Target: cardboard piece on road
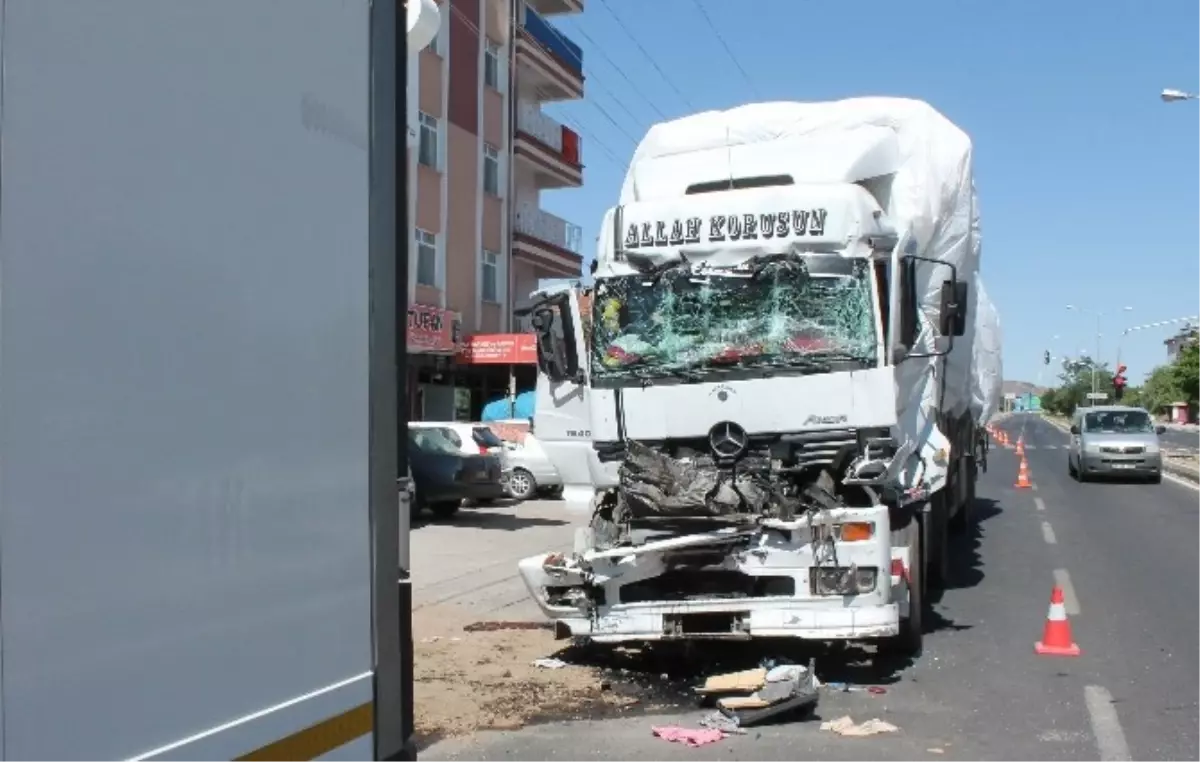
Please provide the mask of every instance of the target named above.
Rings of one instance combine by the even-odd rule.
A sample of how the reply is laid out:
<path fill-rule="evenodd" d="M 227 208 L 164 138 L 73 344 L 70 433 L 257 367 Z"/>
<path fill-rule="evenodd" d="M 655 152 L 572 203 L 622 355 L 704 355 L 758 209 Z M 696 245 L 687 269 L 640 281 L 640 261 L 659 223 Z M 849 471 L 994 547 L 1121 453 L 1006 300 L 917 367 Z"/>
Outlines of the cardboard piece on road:
<path fill-rule="evenodd" d="M 749 693 L 757 690 L 765 684 L 767 675 L 767 669 L 762 668 L 709 676 L 702 687 L 696 689 L 696 693 L 705 694 L 732 693 Z"/>
<path fill-rule="evenodd" d="M 763 669 L 715 676 L 706 682 L 705 689 L 714 679 L 716 685 L 758 685 L 750 695 L 736 696 L 726 696 L 718 700 L 717 705 L 721 713 L 734 720 L 743 727 L 765 722 L 786 715 L 795 714 L 812 709 L 819 700 L 811 663 L 808 668 L 798 665 L 781 665 L 769 670 Z M 748 688 L 742 688 L 740 692 L 745 692 Z"/>

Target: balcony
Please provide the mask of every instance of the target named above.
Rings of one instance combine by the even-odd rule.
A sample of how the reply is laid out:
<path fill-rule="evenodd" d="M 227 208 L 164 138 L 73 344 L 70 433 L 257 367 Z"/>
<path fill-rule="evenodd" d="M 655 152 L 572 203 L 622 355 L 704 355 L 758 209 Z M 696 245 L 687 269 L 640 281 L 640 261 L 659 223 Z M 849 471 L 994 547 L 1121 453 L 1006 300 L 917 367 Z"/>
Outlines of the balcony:
<path fill-rule="evenodd" d="M 517 127 L 513 145 L 515 156 L 526 164 L 533 174 L 537 188 L 554 188 L 577 187 L 582 185 L 581 139 L 577 133 L 543 113 L 536 104 L 519 103 L 517 111 Z"/>
<path fill-rule="evenodd" d="M 513 256 L 531 262 L 539 267 L 561 275 L 577 277 L 581 274 L 582 262 L 582 232 L 580 226 L 568 222 L 539 208 L 534 204 L 518 204 L 514 219 Z"/>
<path fill-rule="evenodd" d="M 583 0 L 525 0 L 526 6 L 534 8 L 538 13 L 544 16 L 549 15 L 575 13 L 582 13 L 584 10 L 584 4 Z"/>
<path fill-rule="evenodd" d="M 538 100 L 546 101 L 582 99 L 584 90 L 583 50 L 530 7 L 526 6 L 516 49 L 518 87 L 524 91 L 533 93 Z"/>

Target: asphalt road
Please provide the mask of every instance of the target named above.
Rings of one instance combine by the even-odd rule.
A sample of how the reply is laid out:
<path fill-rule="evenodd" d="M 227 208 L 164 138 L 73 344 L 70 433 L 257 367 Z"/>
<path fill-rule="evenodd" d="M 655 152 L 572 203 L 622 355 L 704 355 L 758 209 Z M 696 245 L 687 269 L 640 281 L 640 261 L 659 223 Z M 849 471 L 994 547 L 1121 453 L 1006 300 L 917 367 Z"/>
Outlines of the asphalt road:
<path fill-rule="evenodd" d="M 674 724 L 695 727 L 704 710 L 679 706 L 666 714 L 548 724 L 441 741 L 420 752 L 420 759 L 734 759 L 910 760 L 915 759 L 1200 759 L 1197 674 L 1199 670 L 1198 492 L 1183 484 L 1079 484 L 1067 477 L 1064 434 L 1036 416 L 1015 416 L 1000 424 L 1012 434 L 1023 431 L 1034 489 L 1014 489 L 1018 460 L 1010 450 L 994 448 L 989 472 L 982 477 L 975 530 L 956 547 L 951 585 L 936 604 L 924 655 L 914 664 L 859 666 L 846 656 L 828 656 L 817 661 L 821 678 L 885 687 L 886 694 L 823 692 L 817 717 L 883 718 L 901 729 L 896 733 L 866 738 L 845 738 L 820 730 L 817 719 L 765 727 L 696 750 L 652 738 L 651 726 Z M 1075 639 L 1084 651 L 1080 658 L 1038 657 L 1031 648 L 1041 635 L 1051 589 L 1056 582 L 1064 585 Z"/>

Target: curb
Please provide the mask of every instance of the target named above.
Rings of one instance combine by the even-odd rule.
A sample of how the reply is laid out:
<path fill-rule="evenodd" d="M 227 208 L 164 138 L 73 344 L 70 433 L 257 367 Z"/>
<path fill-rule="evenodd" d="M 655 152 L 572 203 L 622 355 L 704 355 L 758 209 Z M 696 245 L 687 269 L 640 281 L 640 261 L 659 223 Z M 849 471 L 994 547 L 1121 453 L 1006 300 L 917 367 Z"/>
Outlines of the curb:
<path fill-rule="evenodd" d="M 1164 472 L 1188 481 L 1195 483 L 1200 483 L 1200 471 L 1196 468 L 1183 465 L 1175 462 L 1168 457 L 1163 457 L 1162 463 Z M 1069 428 L 1058 420 L 1049 416 L 1043 415 L 1042 419 L 1064 433 L 1069 433 Z"/>

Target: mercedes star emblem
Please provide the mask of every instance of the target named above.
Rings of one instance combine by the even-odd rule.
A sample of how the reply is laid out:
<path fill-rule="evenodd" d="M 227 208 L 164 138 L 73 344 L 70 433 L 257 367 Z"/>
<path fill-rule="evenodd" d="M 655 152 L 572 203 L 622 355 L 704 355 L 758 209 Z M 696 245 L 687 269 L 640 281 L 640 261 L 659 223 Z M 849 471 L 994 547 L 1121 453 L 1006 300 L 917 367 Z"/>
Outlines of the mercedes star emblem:
<path fill-rule="evenodd" d="M 748 446 L 748 438 L 744 429 L 738 424 L 731 422 L 719 422 L 711 428 L 708 437 L 710 445 L 715 455 L 723 459 L 734 459 L 743 454 Z"/>

